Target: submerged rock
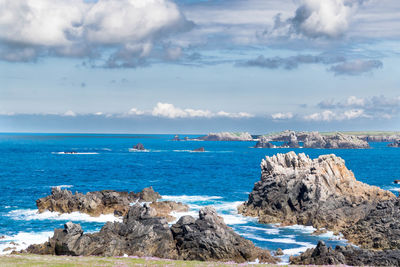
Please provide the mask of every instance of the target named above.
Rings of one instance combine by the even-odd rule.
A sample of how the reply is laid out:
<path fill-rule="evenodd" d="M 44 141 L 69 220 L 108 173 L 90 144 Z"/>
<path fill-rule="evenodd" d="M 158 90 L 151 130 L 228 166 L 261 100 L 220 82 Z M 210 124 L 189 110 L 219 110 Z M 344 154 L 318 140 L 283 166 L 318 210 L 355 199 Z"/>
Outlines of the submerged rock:
<path fill-rule="evenodd" d="M 256 146 L 255 144 L 254 148 L 275 148 L 277 147 L 268 141 L 269 139 L 264 136 L 260 136 L 259 141 L 257 141 Z"/>
<path fill-rule="evenodd" d="M 205 152 L 205 151 L 204 147 L 202 147 L 192 150 L 192 152 Z"/>
<path fill-rule="evenodd" d="M 356 248 L 350 245 L 346 246 L 338 246 L 334 249 L 327 247 L 323 241 L 319 241 L 317 247 L 313 249 L 309 249 L 299 256 L 294 256 L 290 257 L 290 263 L 300 265 L 341 265 L 343 264 L 353 266 L 400 266 L 400 250 L 395 250 L 377 251 L 361 249 Z"/>
<path fill-rule="evenodd" d="M 200 210 L 198 219 L 188 216 L 184 216 L 170 228 L 164 218 L 155 217 L 155 210 L 146 204 L 142 206 L 137 204 L 129 209 L 122 222 L 107 223 L 99 232 L 91 234 L 84 234 L 80 226 L 70 222 L 64 225 L 64 229 L 55 229 L 53 237 L 43 244 L 28 246 L 27 253 L 62 255 L 85 256 L 97 255 L 102 256 L 121 256 L 125 254 L 133 256 L 151 256 L 171 259 L 225 261 L 232 261 L 241 262 L 252 261 L 258 258 L 261 262 L 276 263 L 278 260 L 270 255 L 268 251 L 255 247 L 253 243 L 236 234 L 231 228 L 226 225 L 213 208 L 207 207 Z"/>
<path fill-rule="evenodd" d="M 101 214 L 109 214 L 124 215 L 129 209 L 130 203 L 138 201 L 139 202 L 149 202 L 156 201 L 162 197 L 150 187 L 143 189 L 140 193 L 128 192 L 123 192 L 111 190 L 106 190 L 90 192 L 86 194 L 79 193 L 77 192 L 74 194 L 70 191 L 66 189 L 62 189 L 59 187 L 53 187 L 51 191 L 51 195 L 36 200 L 36 204 L 39 211 L 41 213 L 47 210 L 62 213 L 69 213 L 77 211 L 86 213 L 92 216 L 98 216 Z"/>
<path fill-rule="evenodd" d="M 293 151 L 285 154 L 278 154 L 264 159 L 261 164 L 261 180 L 255 184 L 248 200 L 237 209 L 244 215 L 257 217 L 261 223 L 279 223 L 283 225 L 299 224 L 304 225 L 311 225 L 317 228 L 326 228 L 337 232 L 365 217 L 378 202 L 394 198 L 392 193 L 374 186 L 370 186 L 356 180 L 353 173 L 346 168 L 344 160 L 334 155 L 323 155 L 313 160 L 303 153 L 296 155 Z"/>
<path fill-rule="evenodd" d="M 396 147 L 396 148 L 400 147 L 400 139 L 398 140 L 396 140 L 392 143 L 388 144 L 389 147 Z"/>
<path fill-rule="evenodd" d="M 220 132 L 222 133 L 209 133 L 208 135 L 197 138 L 200 140 L 209 141 L 252 141 L 253 139 L 251 135 L 249 133 L 245 132 L 240 133 Z"/>
<path fill-rule="evenodd" d="M 308 135 L 305 139 L 303 147 L 306 148 L 313 148 L 336 149 L 350 149 L 365 148 L 369 148 L 369 144 L 365 141 L 362 140 L 355 136 L 350 135 L 346 135 L 339 133 L 333 135 L 325 136 L 320 135 L 318 132 L 313 132 Z"/>

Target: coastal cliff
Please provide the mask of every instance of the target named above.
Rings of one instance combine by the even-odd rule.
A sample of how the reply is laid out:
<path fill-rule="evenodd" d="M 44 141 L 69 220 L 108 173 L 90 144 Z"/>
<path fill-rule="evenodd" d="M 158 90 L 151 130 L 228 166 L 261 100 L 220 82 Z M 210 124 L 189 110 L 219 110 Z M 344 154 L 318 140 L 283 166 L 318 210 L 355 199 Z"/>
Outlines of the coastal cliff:
<path fill-rule="evenodd" d="M 198 140 L 211 141 L 252 141 L 253 139 L 253 137 L 247 132 L 236 133 L 226 132 L 223 132 L 219 133 L 209 133 L 208 135 L 197 138 Z"/>
<path fill-rule="evenodd" d="M 91 255 L 102 256 L 121 256 L 125 254 L 133 256 L 151 256 L 172 259 L 246 262 L 258 259 L 262 262 L 275 263 L 279 260 L 271 256 L 268 251 L 258 248 L 250 241 L 240 236 L 224 223 L 222 218 L 217 215 L 215 209 L 208 207 L 202 208 L 199 212 L 199 218 L 195 219 L 191 216 L 184 216 L 170 228 L 165 218 L 155 217 L 155 210 L 147 204 L 141 205 L 137 204 L 132 206 L 124 217 L 122 223 L 116 222 L 108 222 L 98 233 L 84 234 L 80 225 L 69 222 L 65 224 L 64 229 L 55 229 L 53 237 L 43 244 L 28 246 L 27 253 L 62 255 L 85 256 Z"/>
<path fill-rule="evenodd" d="M 299 224 L 304 225 L 311 225 L 317 228 L 324 228 L 338 232 L 357 221 L 365 217 L 378 203 L 395 197 L 392 193 L 363 183 L 356 180 L 353 173 L 346 168 L 344 160 L 334 155 L 324 155 L 312 160 L 303 153 L 297 154 L 291 152 L 284 154 L 279 154 L 263 159 L 261 165 L 261 180 L 255 184 L 253 190 L 250 194 L 248 200 L 237 209 L 244 215 L 257 217 L 261 223 L 279 223 L 283 225 Z"/>

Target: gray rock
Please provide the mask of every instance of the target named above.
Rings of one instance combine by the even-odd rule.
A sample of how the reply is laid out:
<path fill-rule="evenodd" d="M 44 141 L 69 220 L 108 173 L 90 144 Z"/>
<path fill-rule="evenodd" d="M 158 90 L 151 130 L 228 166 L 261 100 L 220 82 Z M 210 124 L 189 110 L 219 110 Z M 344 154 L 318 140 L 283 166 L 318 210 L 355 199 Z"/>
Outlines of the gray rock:
<path fill-rule="evenodd" d="M 349 135 L 344 135 L 340 133 L 337 133 L 333 135 L 327 136 L 323 136 L 316 132 L 312 132 L 305 139 L 303 147 L 306 148 L 313 148 L 336 149 L 350 149 L 365 148 L 369 148 L 369 144 L 365 141 L 362 140 L 355 136 Z"/>
<path fill-rule="evenodd" d="M 268 141 L 268 140 L 269 139 L 264 136 L 260 136 L 259 141 L 257 141 L 256 145 L 253 147 L 258 148 L 274 148 L 277 147 Z"/>
<path fill-rule="evenodd" d="M 134 146 L 133 147 L 134 150 L 137 150 L 144 151 L 145 149 L 144 145 L 141 143 L 139 143 Z"/>
<path fill-rule="evenodd" d="M 253 139 L 251 135 L 249 133 L 245 132 L 240 133 L 220 132 L 222 133 L 209 133 L 208 135 L 204 136 L 198 138 L 198 140 L 211 141 L 252 141 Z"/>
<path fill-rule="evenodd" d="M 295 133 L 293 132 L 291 132 L 289 136 L 289 140 L 281 146 L 283 147 L 294 148 L 298 148 L 300 147 L 299 142 Z"/>
<path fill-rule="evenodd" d="M 192 150 L 194 152 L 205 152 L 205 151 L 204 147 L 202 147 Z"/>
<path fill-rule="evenodd" d="M 173 139 L 171 140 L 174 141 L 180 141 L 180 139 L 179 135 L 175 135 Z"/>
<path fill-rule="evenodd" d="M 400 139 L 398 140 L 396 140 L 392 143 L 388 144 L 389 147 L 394 147 L 399 148 L 400 146 Z"/>

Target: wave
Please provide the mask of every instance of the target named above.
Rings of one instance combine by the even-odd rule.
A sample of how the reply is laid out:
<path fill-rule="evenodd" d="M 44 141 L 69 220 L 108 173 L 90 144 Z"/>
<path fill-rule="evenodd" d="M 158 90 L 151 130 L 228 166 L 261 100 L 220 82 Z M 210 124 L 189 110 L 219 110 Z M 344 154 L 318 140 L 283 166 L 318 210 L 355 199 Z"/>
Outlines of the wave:
<path fill-rule="evenodd" d="M 273 235 L 277 235 L 281 232 L 280 231 L 277 227 L 276 229 L 272 228 L 267 228 L 252 226 L 240 226 L 240 228 L 245 230 L 252 231 L 258 231 L 262 232 L 266 234 Z"/>
<path fill-rule="evenodd" d="M 52 154 L 57 154 L 72 155 L 89 155 L 100 154 L 97 152 L 52 152 Z"/>
<path fill-rule="evenodd" d="M 39 213 L 38 210 L 30 209 L 19 209 L 17 210 L 13 210 L 9 212 L 5 215 L 15 220 L 23 220 L 27 221 L 34 220 L 57 220 L 62 221 L 85 222 L 107 222 L 122 221 L 121 217 L 117 217 L 112 214 L 102 214 L 98 217 L 94 217 L 87 214 L 78 212 L 66 213 L 61 214 L 57 212 L 46 211 L 42 213 Z"/>
<path fill-rule="evenodd" d="M 54 187 L 59 188 L 61 189 L 62 188 L 71 188 L 74 186 L 72 185 L 56 185 L 54 186 L 46 186 L 52 188 Z"/>
<path fill-rule="evenodd" d="M 150 152 L 150 150 L 144 149 L 146 150 L 141 150 L 130 148 L 129 147 L 129 152 L 137 152 L 141 153 L 146 152 Z M 157 151 L 151 151 L 154 152 L 159 152 Z"/>
<path fill-rule="evenodd" d="M 168 200 L 173 201 L 186 203 L 189 202 L 201 202 L 219 199 L 220 199 L 224 198 L 220 196 L 215 196 L 199 195 L 195 195 L 189 196 L 191 195 L 163 195 L 162 198 L 162 200 Z"/>
<path fill-rule="evenodd" d="M 279 224 L 276 224 L 274 225 L 280 228 L 290 229 L 298 232 L 310 234 L 316 231 L 317 229 L 311 226 L 296 225 L 286 226 L 279 226 Z"/>
<path fill-rule="evenodd" d="M 6 236 L 2 239 L 0 241 L 0 254 L 8 254 L 15 250 L 20 251 L 18 250 L 26 249 L 29 245 L 34 244 L 38 244 L 43 243 L 47 241 L 49 237 L 53 236 L 53 232 L 48 231 L 45 232 L 19 232 L 18 234 L 11 236 Z M 5 251 L 3 250 L 7 248 L 12 248 L 11 250 Z"/>

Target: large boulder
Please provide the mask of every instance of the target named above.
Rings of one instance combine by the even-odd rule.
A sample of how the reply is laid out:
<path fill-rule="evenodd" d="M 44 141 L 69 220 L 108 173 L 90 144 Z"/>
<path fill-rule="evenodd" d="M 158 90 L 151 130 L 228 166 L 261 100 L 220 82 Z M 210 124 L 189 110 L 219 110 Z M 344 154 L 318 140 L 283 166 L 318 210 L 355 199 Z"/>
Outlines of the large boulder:
<path fill-rule="evenodd" d="M 151 256 L 171 259 L 225 261 L 247 262 L 258 258 L 261 262 L 276 263 L 278 260 L 270 255 L 268 251 L 255 247 L 253 243 L 236 234 L 230 227 L 226 226 L 222 219 L 217 214 L 215 209 L 206 207 L 200 210 L 198 219 L 188 216 L 184 216 L 170 228 L 165 218 L 156 217 L 155 210 L 146 203 L 142 206 L 138 204 L 132 206 L 124 217 L 122 223 L 116 222 L 108 222 L 99 232 L 91 234 L 84 234 L 80 226 L 72 223 L 65 224 L 63 229 L 55 229 L 53 237 L 43 244 L 29 246 L 26 252 L 30 253 L 43 254 L 83 256 L 121 256 L 125 254 L 133 256 Z"/>
<path fill-rule="evenodd" d="M 200 140 L 209 141 L 252 141 L 253 139 L 251 135 L 249 133 L 245 132 L 237 133 L 226 132 L 223 132 L 219 133 L 209 133 L 208 135 L 197 138 Z"/>
<path fill-rule="evenodd" d="M 320 241 L 315 249 L 310 249 L 298 256 L 294 256 L 290 257 L 290 263 L 298 265 L 338 265 L 361 266 L 400 266 L 400 250 L 393 250 L 379 251 L 360 249 L 354 247 L 350 245 L 346 246 L 338 246 L 334 249 L 327 247 L 323 241 Z"/>
<path fill-rule="evenodd" d="M 255 183 L 253 190 L 250 194 L 248 200 L 237 209 L 244 215 L 257 217 L 261 223 L 279 223 L 283 225 L 299 224 L 304 225 L 311 225 L 317 228 L 325 228 L 337 232 L 365 217 L 380 201 L 396 198 L 391 192 L 383 190 L 377 187 L 365 184 L 356 180 L 353 173 L 346 168 L 344 160 L 334 155 L 323 155 L 313 160 L 303 153 L 297 154 L 292 152 L 264 158 L 261 164 L 261 180 Z"/>

